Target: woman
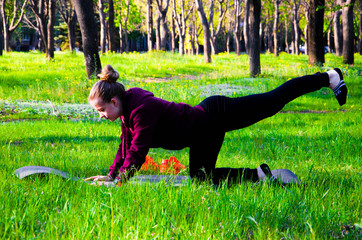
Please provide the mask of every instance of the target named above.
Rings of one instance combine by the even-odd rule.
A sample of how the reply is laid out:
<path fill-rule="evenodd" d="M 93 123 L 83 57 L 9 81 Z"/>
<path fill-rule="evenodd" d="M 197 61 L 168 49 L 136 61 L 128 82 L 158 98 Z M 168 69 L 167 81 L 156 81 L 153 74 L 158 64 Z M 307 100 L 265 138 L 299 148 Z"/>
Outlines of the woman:
<path fill-rule="evenodd" d="M 271 172 L 267 164 L 263 164 L 256 169 L 242 168 L 215 168 L 218 155 L 226 132 L 246 127 L 275 114 L 281 110 L 287 103 L 304 94 L 318 90 L 325 86 L 332 89 L 340 105 L 346 103 L 347 91 L 341 71 L 337 68 L 324 73 L 318 73 L 293 79 L 286 82 L 277 88 L 269 92 L 234 98 L 222 96 L 212 96 L 204 100 L 195 107 L 182 103 L 169 102 L 155 97 L 152 93 L 139 88 L 131 88 L 126 91 L 124 86 L 116 81 L 120 75 L 108 64 L 99 75 L 100 79 L 91 89 L 88 100 L 91 105 L 99 112 L 100 117 L 114 121 L 120 117 L 122 133 L 120 146 L 113 163 L 107 176 L 95 176 L 87 179 L 106 183 L 121 185 L 141 167 L 150 148 L 163 148 L 173 150 L 178 150 L 190 146 L 189 161 L 190 176 L 195 179 L 204 180 L 211 179 L 215 185 L 226 179 L 232 182 L 243 180 L 257 181 L 267 177 L 271 177 Z"/>

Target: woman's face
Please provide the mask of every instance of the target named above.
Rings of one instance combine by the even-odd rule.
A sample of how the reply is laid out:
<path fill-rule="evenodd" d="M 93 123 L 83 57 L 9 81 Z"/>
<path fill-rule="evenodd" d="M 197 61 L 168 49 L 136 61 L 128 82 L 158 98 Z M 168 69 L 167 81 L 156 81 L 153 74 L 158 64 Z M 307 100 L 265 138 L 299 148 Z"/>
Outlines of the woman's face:
<path fill-rule="evenodd" d="M 109 103 L 104 103 L 102 99 L 100 98 L 96 98 L 89 101 L 93 108 L 99 112 L 100 118 L 108 119 L 109 120 L 113 122 L 117 119 L 123 114 L 123 110 L 122 105 L 120 101 L 117 97 L 113 97 Z"/>

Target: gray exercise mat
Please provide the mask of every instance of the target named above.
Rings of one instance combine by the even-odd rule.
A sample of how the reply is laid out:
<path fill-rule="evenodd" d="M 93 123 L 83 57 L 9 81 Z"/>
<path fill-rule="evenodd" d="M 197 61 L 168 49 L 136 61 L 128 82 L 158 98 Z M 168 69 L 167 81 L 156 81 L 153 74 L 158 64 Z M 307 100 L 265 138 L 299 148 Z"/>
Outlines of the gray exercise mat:
<path fill-rule="evenodd" d="M 137 183 L 158 183 L 160 182 L 171 183 L 176 186 L 179 186 L 185 184 L 191 180 L 189 176 L 173 175 L 138 175 L 131 178 L 128 182 Z M 67 173 L 53 168 L 41 166 L 26 166 L 15 170 L 15 175 L 21 179 L 32 175 L 41 174 L 54 174 L 67 179 L 72 178 L 79 180 L 80 178 L 75 176 L 71 176 Z M 277 182 L 283 184 L 299 184 L 300 182 L 296 175 L 291 171 L 287 169 L 276 169 L 271 171 L 273 176 L 271 181 Z M 267 180 L 266 177 L 263 181 Z"/>
<path fill-rule="evenodd" d="M 159 182 L 171 183 L 175 186 L 179 186 L 186 183 L 191 180 L 189 176 L 173 175 L 138 175 L 131 178 L 128 182 L 135 183 L 161 183 Z M 26 166 L 15 170 L 15 175 L 20 179 L 26 178 L 26 177 L 39 174 L 53 174 L 57 175 L 66 179 L 72 178 L 76 180 L 80 180 L 80 178 L 75 176 L 71 176 L 67 173 L 53 168 L 41 166 Z"/>
<path fill-rule="evenodd" d="M 54 174 L 67 179 L 71 176 L 67 173 L 53 168 L 41 166 L 24 166 L 26 167 L 22 167 L 15 170 L 15 175 L 20 179 L 22 179 L 29 176 L 39 174 Z M 79 179 L 78 177 L 74 177 L 75 179 Z"/>
<path fill-rule="evenodd" d="M 129 182 L 134 183 L 157 183 L 164 182 L 168 184 L 172 184 L 175 186 L 180 186 L 186 184 L 191 181 L 191 178 L 189 176 L 175 175 L 136 175 L 129 180 Z"/>
<path fill-rule="evenodd" d="M 284 184 L 300 184 L 300 182 L 297 176 L 291 171 L 287 169 L 274 169 L 276 170 L 271 170 L 271 172 L 273 176 L 271 180 L 273 181 L 274 179 L 278 182 Z"/>

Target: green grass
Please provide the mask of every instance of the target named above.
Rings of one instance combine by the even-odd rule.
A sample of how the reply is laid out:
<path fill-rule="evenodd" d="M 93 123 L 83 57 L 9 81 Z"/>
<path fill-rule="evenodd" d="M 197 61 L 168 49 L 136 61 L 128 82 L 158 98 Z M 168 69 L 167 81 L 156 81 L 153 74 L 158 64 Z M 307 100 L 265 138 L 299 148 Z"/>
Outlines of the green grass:
<path fill-rule="evenodd" d="M 121 82 L 127 87 L 141 87 L 152 92 L 157 96 L 171 101 L 184 102 L 194 105 L 199 103 L 204 97 L 199 97 L 203 90 L 202 86 L 224 84 L 243 86 L 244 90 L 234 91 L 233 96 L 239 96 L 267 91 L 272 89 L 289 79 L 303 75 L 338 67 L 342 68 L 347 82 L 350 87 L 350 106 L 359 104 L 361 93 L 362 61 L 362 57 L 356 54 L 355 67 L 350 67 L 342 64 L 342 59 L 330 54 L 326 54 L 326 63 L 324 67 L 314 67 L 308 66 L 308 57 L 303 55 L 297 56 L 283 54 L 277 58 L 270 54 L 261 56 L 262 74 L 260 78 L 254 79 L 249 77 L 249 61 L 246 55 L 241 56 L 222 54 L 214 57 L 212 64 L 204 64 L 202 56 L 187 56 L 181 57 L 175 54 L 155 52 L 151 54 L 112 54 L 101 56 L 102 65 L 110 64 L 120 72 Z M 18 99 L 27 100 L 39 100 L 44 101 L 49 100 L 56 103 L 70 102 L 75 103 L 85 103 L 90 89 L 96 80 L 88 80 L 86 76 L 83 56 L 79 54 L 61 53 L 56 54 L 54 61 L 48 62 L 42 54 L 28 53 L 11 53 L 0 58 L 0 99 L 13 101 Z M 290 105 L 293 109 L 304 110 L 336 109 L 338 105 L 335 101 L 333 94 L 329 91 L 320 91 L 297 100 Z M 326 105 L 316 104 L 314 99 L 324 97 Z M 152 80 L 163 80 L 165 81 L 156 83 L 144 80 Z M 164 78 L 171 78 L 171 81 Z"/>
<path fill-rule="evenodd" d="M 331 92 L 322 90 L 297 99 L 283 109 L 294 113 L 281 113 L 247 128 L 232 132 L 227 134 L 217 163 L 217 167 L 256 167 L 265 161 L 272 168 L 288 168 L 295 172 L 303 183 L 299 186 L 278 187 L 267 184 L 256 185 L 246 182 L 236 186 L 215 188 L 206 184 L 192 184 L 177 188 L 162 184 L 154 185 L 137 185 L 127 184 L 118 188 L 95 187 L 80 181 L 65 181 L 54 176 L 19 180 L 13 174 L 15 169 L 29 165 L 39 165 L 53 167 L 81 177 L 107 173 L 119 143 L 120 123 L 89 120 L 70 121 L 65 118 L 50 117 L 30 110 L 2 109 L 0 117 L 0 200 L 0 238 L 80 239 L 98 238 L 105 239 L 249 239 L 330 239 L 336 238 L 357 239 L 361 237 L 362 230 L 357 227 L 362 225 L 361 102 L 361 57 L 356 55 L 356 67 L 341 66 L 342 59 L 327 54 L 326 65 L 323 69 L 307 65 L 307 57 L 282 55 L 278 58 L 268 55 L 262 55 L 262 76 L 256 80 L 248 78 L 248 57 L 222 54 L 213 58 L 213 64 L 204 64 L 202 57 L 187 56 L 183 58 L 169 53 L 133 54 L 124 55 L 107 55 L 102 57 L 103 65 L 109 63 L 119 70 L 127 87 L 142 87 L 165 99 L 196 104 L 203 98 L 199 96 L 206 85 L 229 84 L 233 86 L 249 86 L 232 95 L 237 96 L 269 90 L 290 78 L 336 66 L 341 67 L 350 90 L 348 102 L 344 107 L 339 107 Z M 82 56 L 66 54 L 56 56 L 55 62 L 47 62 L 41 54 L 11 53 L 0 58 L 0 100 L 50 100 L 59 103 L 66 102 L 85 103 L 89 86 L 95 81 L 86 81 Z M 188 148 L 177 152 L 151 148 L 149 155 L 159 163 L 173 154 L 184 164 L 188 166 Z M 178 78 L 159 83 L 145 82 L 142 78 L 165 78 L 171 75 Z M 328 111 L 315 113 L 301 113 L 302 110 Z M 58 91 L 72 91 L 72 95 L 57 94 Z M 72 81 L 86 82 L 79 85 L 72 85 Z M 15 119 L 34 119 L 38 120 L 19 121 Z M 198 78 L 183 79 L 193 75 Z"/>

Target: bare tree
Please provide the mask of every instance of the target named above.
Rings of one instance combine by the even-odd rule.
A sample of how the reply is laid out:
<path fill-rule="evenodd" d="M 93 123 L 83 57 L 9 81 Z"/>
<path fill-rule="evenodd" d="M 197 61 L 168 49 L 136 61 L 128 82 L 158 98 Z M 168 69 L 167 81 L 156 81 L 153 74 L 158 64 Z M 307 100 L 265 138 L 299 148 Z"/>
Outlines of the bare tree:
<path fill-rule="evenodd" d="M 249 51 L 250 63 L 250 74 L 253 78 L 254 77 L 258 76 L 261 72 L 260 61 L 260 42 L 259 29 L 260 25 L 261 5 L 261 1 L 259 0 L 250 0 L 250 30 L 249 28 L 250 35 L 249 33 L 250 39 Z"/>
<path fill-rule="evenodd" d="M 172 10 L 171 19 L 171 29 L 170 34 L 171 48 L 171 52 L 174 53 L 175 53 L 176 47 L 176 31 L 175 20 L 176 16 L 175 16 L 173 11 Z"/>
<path fill-rule="evenodd" d="M 75 10 L 70 0 L 60 0 L 58 1 L 57 2 L 57 9 L 61 18 L 67 25 L 68 30 L 69 48 L 70 51 L 74 51 L 76 46 L 76 29 L 77 19 L 76 15 Z"/>
<path fill-rule="evenodd" d="M 185 54 L 185 39 L 187 27 L 186 21 L 187 21 L 193 9 L 194 4 L 192 3 L 187 10 L 186 8 L 185 10 L 185 0 L 180 0 L 180 11 L 181 11 L 179 15 L 177 13 L 176 4 L 176 0 L 172 0 L 173 2 L 173 13 L 175 17 L 175 22 L 178 30 L 179 40 L 179 54 L 181 55 Z"/>
<path fill-rule="evenodd" d="M 47 52 L 47 26 L 46 22 L 47 16 L 47 11 L 46 7 L 45 2 L 44 0 L 29 0 L 29 9 L 30 7 L 32 13 L 34 14 L 36 23 L 33 22 L 30 15 L 24 15 L 24 19 L 27 26 L 34 29 L 38 32 L 42 47 L 43 45 L 44 47 L 44 52 Z"/>
<path fill-rule="evenodd" d="M 152 4 L 152 0 L 147 0 L 147 41 L 148 51 L 151 52 L 153 48 L 152 36 L 153 22 Z"/>
<path fill-rule="evenodd" d="M 158 39 L 158 49 L 156 50 L 166 50 L 167 38 L 168 30 L 169 32 L 167 25 L 167 20 L 166 18 L 169 5 L 169 0 L 166 0 L 166 4 L 164 8 L 163 5 L 163 0 L 156 0 L 156 1 L 158 8 L 158 16 L 157 23 L 159 27 L 158 36 L 156 36 L 156 42 Z"/>
<path fill-rule="evenodd" d="M 217 40 L 221 31 L 222 25 L 225 15 L 226 11 L 223 7 L 224 0 L 218 0 L 219 3 L 218 8 L 219 9 L 218 24 L 215 30 L 214 27 L 214 19 L 213 21 L 214 13 L 214 0 L 211 0 L 210 9 L 209 25 L 210 27 L 210 37 L 212 54 L 216 54 L 219 52 L 217 44 Z"/>
<path fill-rule="evenodd" d="M 354 63 L 354 40 L 355 36 L 354 35 L 353 14 L 353 9 L 355 1 L 356 0 L 343 0 L 344 5 L 342 9 L 343 37 L 343 63 L 353 65 Z"/>
<path fill-rule="evenodd" d="M 13 11 L 11 15 L 10 13 L 6 14 L 5 7 L 6 0 L 0 0 L 0 16 L 2 24 L 2 33 L 4 41 L 4 47 L 5 53 L 10 50 L 10 40 L 11 36 L 14 31 L 19 25 L 23 18 L 25 10 L 26 5 L 28 1 L 29 0 L 24 0 L 23 4 L 20 10 L 19 9 L 18 1 L 14 0 L 14 2 Z M 19 14 L 20 11 L 20 16 Z"/>
<path fill-rule="evenodd" d="M 323 33 L 324 17 L 324 12 L 325 0 L 310 0 L 310 6 L 308 14 L 309 23 L 308 28 L 308 48 L 309 64 L 314 65 L 318 64 L 322 64 L 325 62 L 324 53 Z"/>
<path fill-rule="evenodd" d="M 111 52 L 115 52 L 116 50 L 115 34 L 114 17 L 115 14 L 114 9 L 114 5 L 113 0 L 108 0 L 108 11 L 107 30 L 107 36 L 109 49 Z"/>
<path fill-rule="evenodd" d="M 105 6 L 104 4 L 105 0 L 98 0 L 99 19 L 100 23 L 100 49 L 102 54 L 106 53 L 107 49 L 106 50 L 107 34 L 106 21 L 105 10 Z"/>
<path fill-rule="evenodd" d="M 47 38 L 48 36 L 47 45 L 47 55 L 48 59 L 50 59 L 54 58 L 54 32 L 55 18 L 56 0 L 49 0 L 48 4 L 48 8 L 49 14 L 47 26 Z"/>
<path fill-rule="evenodd" d="M 306 25 L 304 29 L 305 37 L 304 36 L 305 42 L 305 54 L 308 55 L 309 49 L 308 43 L 309 39 L 308 34 L 308 28 L 310 25 L 309 20 L 310 20 L 309 16 L 310 8 L 310 1 L 304 1 L 303 4 L 305 16 L 306 21 Z"/>
<path fill-rule="evenodd" d="M 75 8 L 80 27 L 82 36 L 83 49 L 84 55 L 87 74 L 88 78 L 95 77 L 101 70 L 101 64 L 98 52 L 97 30 L 97 26 L 93 10 L 93 0 L 72 0 L 73 4 Z"/>
<path fill-rule="evenodd" d="M 202 0 L 195 0 L 196 8 L 198 12 L 202 25 L 204 34 L 204 59 L 205 63 L 211 63 L 211 50 L 210 37 L 211 39 L 209 23 L 206 17 L 206 15 L 204 9 Z"/>
<path fill-rule="evenodd" d="M 225 45 L 227 53 L 230 53 L 231 51 L 231 43 L 232 33 L 234 30 L 233 31 L 234 25 L 233 27 L 231 20 L 230 22 L 230 18 L 228 18 L 228 20 L 225 25 L 226 25 L 225 34 Z M 230 8 L 229 11 L 227 12 L 230 12 Z"/>
<path fill-rule="evenodd" d="M 326 32 L 327 32 L 327 38 L 328 52 L 331 52 L 333 48 L 332 39 L 332 28 L 334 16 L 333 12 L 328 16 L 326 17 L 329 22 Z M 329 2 L 325 3 L 328 4 L 328 3 Z"/>
<path fill-rule="evenodd" d="M 250 0 L 245 0 L 244 7 L 245 5 L 244 16 L 244 25 L 243 32 L 245 44 L 246 53 L 249 55 L 249 52 L 248 52 L 250 48 L 249 39 L 249 26 L 250 4 Z"/>
<path fill-rule="evenodd" d="M 193 8 L 192 16 L 192 20 L 189 27 L 190 30 L 189 30 L 191 45 L 193 54 L 199 55 L 199 48 L 200 48 L 198 39 L 202 31 L 202 26 L 198 25 L 197 22 L 197 13 L 195 10 L 195 8 Z"/>
<path fill-rule="evenodd" d="M 288 26 L 289 26 L 288 22 L 288 18 L 285 18 L 285 25 L 284 23 L 285 27 L 285 39 L 286 51 L 289 55 L 289 49 L 288 34 L 289 30 Z"/>
<path fill-rule="evenodd" d="M 130 4 L 130 0 L 127 0 L 127 3 L 126 8 L 127 6 L 126 16 L 124 18 L 124 37 L 125 35 L 124 44 L 124 49 L 127 54 L 129 52 L 129 48 L 128 33 L 128 24 L 129 14 Z M 121 35 L 120 37 L 122 37 Z"/>
<path fill-rule="evenodd" d="M 29 19 L 27 15 L 24 15 L 24 19 L 27 26 L 37 30 L 40 36 L 47 58 L 54 58 L 54 34 L 55 12 L 55 0 L 30 0 L 28 5 L 34 15 L 36 20 L 36 25 Z"/>
<path fill-rule="evenodd" d="M 342 33 L 341 18 L 342 12 L 341 8 L 342 4 L 342 0 L 336 0 L 336 2 L 338 10 L 335 11 L 334 16 L 334 21 L 333 19 L 334 25 L 334 38 L 335 54 L 338 56 L 342 56 L 343 46 L 343 38 Z"/>
<path fill-rule="evenodd" d="M 234 30 L 233 21 L 234 13 L 232 8 L 234 4 L 230 3 L 230 1 L 228 0 L 226 0 L 226 10 L 225 27 L 224 40 L 225 38 L 224 46 L 226 49 L 227 53 L 230 53 L 231 51 L 231 43 L 232 33 Z"/>
<path fill-rule="evenodd" d="M 300 38 L 299 23 L 300 18 L 299 15 L 299 11 L 301 3 L 301 0 L 293 0 L 293 17 L 294 39 L 294 48 L 293 53 L 298 55 L 299 53 Z"/>
<path fill-rule="evenodd" d="M 273 30 L 274 48 L 274 55 L 277 56 L 279 55 L 278 46 L 278 34 L 279 16 L 279 8 L 280 0 L 274 0 L 274 17 Z"/>
<path fill-rule="evenodd" d="M 240 27 L 241 19 L 241 12 L 242 14 L 241 4 L 242 0 L 234 0 L 234 37 L 235 45 L 236 49 L 235 50 L 237 55 L 240 55 L 241 53 L 241 31 Z"/>

